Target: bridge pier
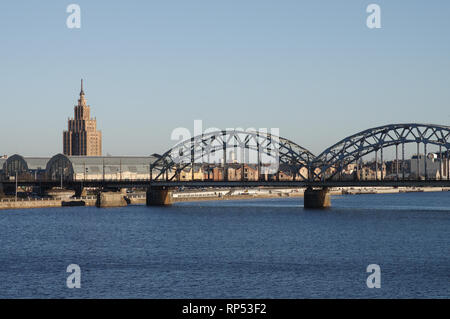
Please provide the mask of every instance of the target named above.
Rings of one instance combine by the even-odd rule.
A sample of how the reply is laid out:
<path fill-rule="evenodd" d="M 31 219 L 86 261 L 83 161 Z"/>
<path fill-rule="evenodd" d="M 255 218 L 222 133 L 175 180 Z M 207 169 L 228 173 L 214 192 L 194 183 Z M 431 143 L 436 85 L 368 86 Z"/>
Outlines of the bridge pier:
<path fill-rule="evenodd" d="M 165 187 L 149 187 L 148 189 L 147 187 L 146 198 L 146 205 L 149 206 L 169 206 L 173 203 L 172 192 L 169 188 Z"/>
<path fill-rule="evenodd" d="M 99 192 L 97 195 L 97 199 L 96 206 L 101 208 L 108 207 L 120 207 L 127 206 L 128 204 L 123 193 L 119 192 Z"/>
<path fill-rule="evenodd" d="M 311 188 L 313 187 L 309 187 L 305 190 L 304 195 L 304 208 L 308 208 L 313 209 L 330 207 L 331 206 L 331 202 L 329 193 L 328 188 L 316 189 Z"/>

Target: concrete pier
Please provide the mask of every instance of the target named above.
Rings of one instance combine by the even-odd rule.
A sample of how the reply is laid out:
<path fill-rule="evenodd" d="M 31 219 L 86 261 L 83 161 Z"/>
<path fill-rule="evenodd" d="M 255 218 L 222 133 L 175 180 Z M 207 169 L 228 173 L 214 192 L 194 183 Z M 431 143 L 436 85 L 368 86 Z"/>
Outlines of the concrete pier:
<path fill-rule="evenodd" d="M 172 205 L 173 201 L 172 195 L 172 191 L 169 189 L 164 187 L 160 188 L 154 188 L 150 187 L 147 189 L 146 198 L 146 205 L 149 206 L 167 206 Z"/>
<path fill-rule="evenodd" d="M 127 206 L 127 201 L 126 201 L 123 193 L 119 192 L 100 192 L 99 194 L 98 192 L 96 206 L 101 208 L 110 207 L 120 207 Z"/>
<path fill-rule="evenodd" d="M 311 187 L 309 187 L 305 190 L 304 195 L 304 208 L 309 208 L 313 209 L 330 207 L 331 206 L 331 202 L 329 192 L 327 188 L 319 189 L 314 189 Z"/>

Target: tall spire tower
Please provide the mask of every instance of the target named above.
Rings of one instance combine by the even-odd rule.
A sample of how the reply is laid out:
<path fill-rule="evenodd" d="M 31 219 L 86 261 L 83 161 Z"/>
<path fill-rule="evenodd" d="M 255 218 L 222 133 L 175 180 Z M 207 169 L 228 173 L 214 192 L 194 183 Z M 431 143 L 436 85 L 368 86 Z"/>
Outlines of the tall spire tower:
<path fill-rule="evenodd" d="M 81 83 L 80 98 L 78 99 L 78 103 L 74 108 L 74 118 L 69 118 L 68 123 L 68 130 L 63 132 L 63 151 L 65 155 L 74 156 L 78 155 L 81 156 L 102 156 L 102 142 L 101 131 L 97 131 L 96 122 L 96 118 L 92 119 L 90 116 L 90 107 L 86 102 L 83 86 L 83 79 L 81 79 Z"/>

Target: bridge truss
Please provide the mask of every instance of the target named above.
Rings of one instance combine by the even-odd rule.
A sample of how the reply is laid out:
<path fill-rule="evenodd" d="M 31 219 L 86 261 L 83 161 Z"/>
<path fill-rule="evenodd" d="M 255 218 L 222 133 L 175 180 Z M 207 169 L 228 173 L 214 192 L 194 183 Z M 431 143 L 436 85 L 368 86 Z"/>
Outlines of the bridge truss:
<path fill-rule="evenodd" d="M 145 183 L 155 181 L 188 185 L 190 181 L 199 182 L 204 181 L 206 186 L 214 182 L 227 184 L 227 182 L 257 182 L 261 185 L 272 184 L 284 185 L 285 181 L 303 185 L 339 185 L 335 182 L 360 181 L 363 169 L 375 171 L 373 180 L 382 182 L 395 181 L 445 180 L 445 185 L 450 184 L 450 126 L 411 123 L 409 124 L 392 124 L 368 129 L 345 138 L 325 150 L 316 157 L 305 148 L 285 138 L 265 132 L 236 130 L 217 131 L 195 136 L 179 143 L 162 155 L 154 155 L 144 159 L 143 167 Z M 425 156 L 431 148 L 435 150 L 433 161 L 438 161 L 438 176 L 428 176 L 427 160 L 418 156 L 409 161 L 410 166 L 415 164 L 417 176 L 407 176 L 405 165 L 405 148 L 406 144 L 416 144 L 418 155 L 422 147 Z M 65 172 L 69 159 L 62 155 L 53 157 L 48 163 L 43 177 L 38 179 L 34 176 L 34 183 L 52 183 L 61 168 Z M 19 156 L 12 156 L 5 161 L 2 167 L 3 171 L 0 182 L 7 183 L 12 180 L 9 175 L 15 171 L 20 172 L 28 170 L 25 159 Z M 394 160 L 389 162 L 391 175 L 386 177 L 384 168 L 386 152 L 394 151 Z M 63 173 L 65 183 L 72 180 L 76 182 L 81 180 L 76 178 L 73 169 Z M 376 156 L 374 161 L 363 163 L 363 158 L 372 153 Z M 91 180 L 92 185 L 108 183 L 103 175 L 103 179 Z M 25 178 L 18 175 L 19 182 L 26 183 Z M 115 184 L 127 183 L 119 177 Z M 350 166 L 353 167 L 351 175 L 348 174 Z M 55 169 L 53 163 L 60 163 Z M 84 176 L 82 182 L 88 183 Z"/>
<path fill-rule="evenodd" d="M 439 147 L 440 174 L 441 178 L 449 179 L 449 169 L 448 164 L 450 143 L 450 127 L 430 124 L 393 124 L 378 127 L 366 130 L 345 138 L 327 149 L 317 156 L 311 164 L 312 180 L 318 180 L 322 181 L 340 178 L 345 167 L 353 163 L 359 168 L 360 159 L 370 153 L 375 153 L 375 158 L 376 172 L 383 163 L 383 150 L 389 147 L 395 147 L 395 169 L 396 179 L 405 179 L 405 166 L 402 165 L 402 171 L 399 170 L 399 146 L 401 149 L 402 164 L 405 161 L 405 144 L 412 143 L 417 143 L 417 154 L 420 154 L 420 145 L 423 144 L 424 154 L 427 155 L 427 145 L 435 145 Z M 417 156 L 417 174 L 419 179 L 420 173 L 419 156 Z M 424 164 L 424 171 L 425 179 L 427 179 L 427 162 L 425 159 Z M 382 168 L 381 170 L 381 181 L 384 177 Z M 378 154 L 380 154 L 380 161 L 378 161 Z M 375 179 L 378 179 L 378 172 Z M 445 160 L 442 166 L 443 158 Z"/>
<path fill-rule="evenodd" d="M 219 166 L 222 170 L 222 180 L 229 180 L 229 168 L 240 170 L 240 180 L 246 180 L 244 172 L 245 167 L 253 168 L 257 172 L 258 180 L 269 177 L 277 180 L 280 173 L 291 176 L 293 180 L 308 180 L 308 170 L 314 158 L 313 154 L 306 149 L 287 139 L 264 132 L 231 130 L 232 131 L 218 131 L 193 137 L 178 144 L 158 158 L 151 166 L 151 180 L 180 180 L 184 171 L 191 174 L 190 180 L 196 179 L 195 171 L 201 169 L 208 171 Z"/>

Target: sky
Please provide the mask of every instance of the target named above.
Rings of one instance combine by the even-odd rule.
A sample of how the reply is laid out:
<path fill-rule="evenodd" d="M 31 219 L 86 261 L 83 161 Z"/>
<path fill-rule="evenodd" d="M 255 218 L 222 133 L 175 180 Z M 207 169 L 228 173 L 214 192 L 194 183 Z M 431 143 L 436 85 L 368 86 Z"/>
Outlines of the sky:
<path fill-rule="evenodd" d="M 82 77 L 87 100 L 103 136 L 103 155 L 146 155 L 165 152 L 176 142 L 171 140 L 171 132 L 179 126 L 194 130 L 194 120 L 203 120 L 203 128 L 279 128 L 280 135 L 295 142 L 316 154 L 345 137 L 368 128 L 393 123 L 428 123 L 450 125 L 450 0 L 423 1 L 419 0 L 373 1 L 347 0 L 226 0 L 117 1 L 59 0 L 33 1 L 14 0 L 0 2 L 0 154 L 32 156 L 52 156 L 62 151 L 62 133 L 77 101 Z M 81 7 L 81 29 L 70 29 L 66 27 L 67 7 L 72 2 Z M 366 7 L 373 2 L 381 7 L 381 29 L 368 29 Z"/>

